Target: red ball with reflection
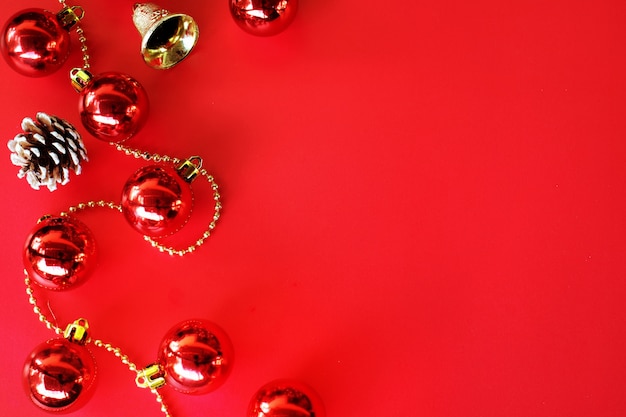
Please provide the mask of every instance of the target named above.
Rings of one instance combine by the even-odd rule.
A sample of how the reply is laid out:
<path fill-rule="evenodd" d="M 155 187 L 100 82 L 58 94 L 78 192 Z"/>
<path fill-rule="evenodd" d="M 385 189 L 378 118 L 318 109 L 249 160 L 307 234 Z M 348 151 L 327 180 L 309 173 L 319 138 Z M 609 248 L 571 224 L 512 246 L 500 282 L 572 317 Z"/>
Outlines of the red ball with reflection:
<path fill-rule="evenodd" d="M 80 92 L 79 111 L 83 125 L 93 136 L 104 141 L 117 143 L 127 140 L 139 131 L 146 121 L 149 110 L 149 103 L 147 94 L 139 82 L 127 75 L 115 72 L 106 72 L 93 77 Z"/>
<path fill-rule="evenodd" d="M 81 222 L 76 219 L 68 217 L 49 217 L 40 221 L 31 232 L 26 240 L 23 256 L 25 268 L 31 278 L 42 287 L 53 290 L 64 290 L 84 282 L 85 278 L 96 262 L 96 249 L 95 240 L 90 230 Z"/>
<path fill-rule="evenodd" d="M 169 235 L 180 229 L 189 219 L 193 205 L 193 194 L 190 186 L 172 167 L 159 165 L 150 165 L 140 169 L 130 177 L 123 187 L 121 205 L 124 216 L 131 226 L 139 232 L 150 237 L 161 237 Z"/>
<path fill-rule="evenodd" d="M 248 33 L 259 36 L 268 36 L 276 34 L 282 31 L 292 22 L 295 17 L 298 5 L 298 0 L 229 0 L 231 14 L 238 26 Z"/>
<path fill-rule="evenodd" d="M 206 320 L 197 319 L 182 322 L 170 329 L 163 339 L 160 346 L 158 360 L 165 372 L 166 384 L 181 392 L 189 394 L 203 394 L 215 390 L 224 383 L 231 370 L 233 359 L 233 349 L 229 338 L 218 326 Z"/>
<path fill-rule="evenodd" d="M 249 405 L 247 413 L 247 417 L 325 417 L 325 412 L 321 401 L 315 392 L 307 386 L 297 381 L 289 380 L 275 380 L 261 387 L 254 395 Z"/>
<path fill-rule="evenodd" d="M 62 338 L 49 340 L 39 345 L 31 352 L 24 365 L 23 376 L 25 387 L 28 395 L 35 404 L 45 410 L 60 412 L 72 407 L 72 411 L 83 404 L 87 398 L 85 394 L 91 387 L 96 375 L 95 361 L 90 353 L 85 347 Z"/>
<path fill-rule="evenodd" d="M 70 34 L 59 22 L 55 14 L 45 10 L 33 8 L 21 11 L 12 16 L 5 24 L 0 41 L 0 49 L 5 60 L 14 70 L 23 75 L 34 77 L 41 77 L 52 73 L 59 69 L 65 62 L 69 54 L 70 46 Z"/>

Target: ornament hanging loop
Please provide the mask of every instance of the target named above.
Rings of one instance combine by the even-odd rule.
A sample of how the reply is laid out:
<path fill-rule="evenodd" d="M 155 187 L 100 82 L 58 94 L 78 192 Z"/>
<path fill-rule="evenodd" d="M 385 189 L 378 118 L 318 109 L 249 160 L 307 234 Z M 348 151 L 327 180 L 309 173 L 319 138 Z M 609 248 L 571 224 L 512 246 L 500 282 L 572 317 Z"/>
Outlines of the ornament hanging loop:
<path fill-rule="evenodd" d="M 57 15 L 57 19 L 61 25 L 64 29 L 69 30 L 79 22 L 83 18 L 85 13 L 83 8 L 80 6 L 75 6 L 69 7 L 69 6 L 63 8 Z"/>
<path fill-rule="evenodd" d="M 178 173 L 186 182 L 191 183 L 197 176 L 199 174 L 202 167 L 202 158 L 198 156 L 191 156 L 186 160 L 179 165 L 176 169 Z"/>

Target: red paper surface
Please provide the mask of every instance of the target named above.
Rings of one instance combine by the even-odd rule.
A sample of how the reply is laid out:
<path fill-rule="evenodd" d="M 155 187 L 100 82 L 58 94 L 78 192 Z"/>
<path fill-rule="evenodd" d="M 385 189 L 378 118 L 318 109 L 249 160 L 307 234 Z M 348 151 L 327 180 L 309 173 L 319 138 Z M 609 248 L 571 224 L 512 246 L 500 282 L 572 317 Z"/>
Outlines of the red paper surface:
<path fill-rule="evenodd" d="M 126 145 L 179 158 L 199 154 L 220 186 L 224 213 L 208 243 L 191 256 L 175 258 L 156 252 L 114 212 L 101 209 L 79 215 L 96 236 L 100 251 L 99 266 L 84 286 L 64 293 L 36 292 L 43 307 L 49 303 L 60 326 L 81 316 L 89 319 L 93 336 L 119 346 L 139 367 L 154 361 L 160 340 L 172 325 L 187 318 L 202 317 L 218 323 L 231 337 L 237 358 L 230 379 L 215 393 L 194 397 L 163 390 L 174 416 L 244 416 L 248 402 L 258 387 L 275 378 L 295 378 L 313 387 L 323 399 L 328 417 L 371 416 L 622 416 L 626 414 L 625 260 L 626 240 L 626 112 L 625 3 L 621 1 L 448 1 L 438 2 L 302 1 L 296 18 L 287 31 L 266 39 L 244 33 L 231 19 L 227 2 L 162 0 L 160 7 L 192 15 L 201 27 L 200 41 L 188 59 L 169 71 L 147 68 L 139 54 L 140 38 L 131 21 L 131 1 L 86 1 L 84 24 L 94 74 L 111 70 L 132 74 L 148 90 L 151 106 L 148 124 Z M 87 200 L 119 200 L 122 184 L 142 164 L 87 134 L 80 124 L 76 94 L 67 82 L 67 71 L 82 63 L 74 36 L 74 51 L 64 69 L 48 77 L 29 80 L 0 63 L 2 137 L 7 141 L 20 131 L 21 118 L 43 111 L 65 118 L 82 131 L 90 159 L 82 173 L 56 192 L 35 191 L 17 177 L 6 147 L 0 165 L 3 300 L 0 389 L 0 415 L 44 416 L 30 403 L 21 385 L 21 365 L 32 348 L 54 335 L 36 320 L 24 291 L 21 255 L 25 237 L 39 217 Z M 151 394 L 135 388 L 134 377 L 114 356 L 94 347 L 99 372 L 91 400 L 73 416 L 161 416 Z M 180 239 L 195 239 L 212 217 L 207 183 L 195 182 L 196 208 Z M 55 1 L 1 2 L 1 20 L 26 7 L 60 8 Z"/>

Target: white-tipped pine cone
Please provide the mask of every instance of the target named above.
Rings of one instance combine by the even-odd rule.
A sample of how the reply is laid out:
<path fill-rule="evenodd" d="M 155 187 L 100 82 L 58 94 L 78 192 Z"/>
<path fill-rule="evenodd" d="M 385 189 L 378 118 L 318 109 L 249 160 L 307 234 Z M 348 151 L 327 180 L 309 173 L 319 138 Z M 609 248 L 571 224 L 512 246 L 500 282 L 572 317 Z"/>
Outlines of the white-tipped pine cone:
<path fill-rule="evenodd" d="M 82 169 L 80 163 L 88 160 L 85 148 L 80 135 L 71 124 L 60 118 L 39 111 L 36 116 L 36 121 L 28 117 L 24 118 L 21 126 L 24 132 L 16 135 L 14 139 L 8 141 L 8 147 L 11 152 L 11 162 L 22 169 L 17 173 L 19 178 L 26 178 L 31 187 L 38 190 L 42 185 L 47 186 L 50 191 L 54 191 L 57 187 L 57 183 L 63 185 L 69 182 L 70 169 L 74 171 L 76 175 L 80 175 Z"/>

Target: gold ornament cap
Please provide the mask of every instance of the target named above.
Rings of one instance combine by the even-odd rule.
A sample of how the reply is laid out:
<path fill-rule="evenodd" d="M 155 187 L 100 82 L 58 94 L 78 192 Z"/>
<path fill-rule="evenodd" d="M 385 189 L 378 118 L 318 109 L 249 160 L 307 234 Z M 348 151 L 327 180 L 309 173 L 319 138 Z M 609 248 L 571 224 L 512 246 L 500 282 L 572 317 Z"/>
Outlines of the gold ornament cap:
<path fill-rule="evenodd" d="M 137 376 L 135 380 L 137 386 L 140 388 L 158 389 L 165 385 L 166 382 L 164 377 L 165 375 L 164 371 L 159 363 L 155 363 L 149 365 L 145 368 L 141 370 L 137 371 Z"/>
<path fill-rule="evenodd" d="M 77 92 L 81 92 L 89 83 L 93 77 L 91 73 L 85 69 L 81 68 L 73 68 L 70 72 L 70 78 L 71 84 Z"/>
<path fill-rule="evenodd" d="M 200 172 L 203 162 L 201 157 L 197 156 L 191 156 L 186 160 L 179 164 L 176 169 L 178 173 L 186 182 L 191 183 L 197 176 Z"/>
<path fill-rule="evenodd" d="M 80 6 L 74 6 L 70 7 L 64 7 L 61 11 L 57 13 L 57 19 L 63 28 L 69 31 L 72 27 L 78 23 L 84 16 L 84 9 Z"/>
<path fill-rule="evenodd" d="M 90 338 L 88 334 L 89 325 L 86 319 L 80 318 L 71 323 L 67 326 L 64 332 L 64 337 L 68 340 L 77 344 L 84 345 L 90 341 Z"/>

